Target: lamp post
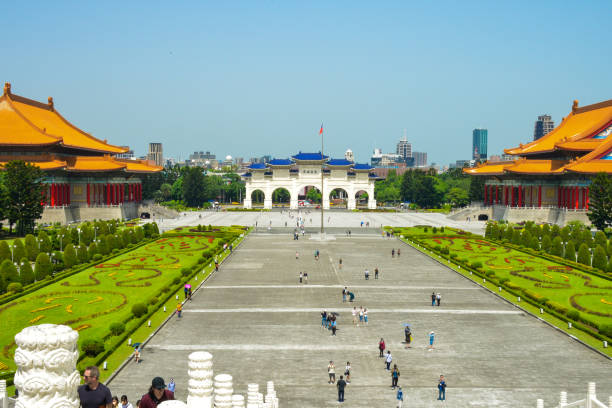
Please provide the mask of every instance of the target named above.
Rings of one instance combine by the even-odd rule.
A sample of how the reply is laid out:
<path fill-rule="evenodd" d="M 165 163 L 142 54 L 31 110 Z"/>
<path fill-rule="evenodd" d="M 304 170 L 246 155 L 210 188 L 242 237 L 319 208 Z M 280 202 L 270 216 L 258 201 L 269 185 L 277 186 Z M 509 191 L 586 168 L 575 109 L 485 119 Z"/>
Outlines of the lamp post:
<path fill-rule="evenodd" d="M 81 241 L 80 235 L 81 229 L 79 228 L 77 228 L 78 233 L 79 247 L 81 243 Z"/>

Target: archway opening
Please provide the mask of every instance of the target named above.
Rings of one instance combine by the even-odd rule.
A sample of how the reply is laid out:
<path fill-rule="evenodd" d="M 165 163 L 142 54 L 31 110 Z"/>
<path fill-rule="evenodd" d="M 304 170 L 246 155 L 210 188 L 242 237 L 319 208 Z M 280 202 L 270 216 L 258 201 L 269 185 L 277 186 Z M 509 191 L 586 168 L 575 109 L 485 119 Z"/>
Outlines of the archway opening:
<path fill-rule="evenodd" d="M 298 196 L 298 205 L 307 207 L 310 206 L 320 206 L 321 202 L 321 194 L 320 189 L 315 186 L 309 185 L 310 186 L 305 186 L 299 191 Z"/>
<path fill-rule="evenodd" d="M 367 208 L 368 206 L 369 197 L 368 193 L 364 190 L 360 190 L 355 193 L 356 207 L 359 208 Z"/>
<path fill-rule="evenodd" d="M 335 208 L 348 208 L 348 194 L 346 190 L 342 188 L 336 188 L 330 192 L 329 198 L 330 200 L 330 207 Z"/>
<path fill-rule="evenodd" d="M 289 205 L 291 196 L 290 197 L 290 193 L 286 188 L 280 187 L 274 190 L 272 194 L 272 202 L 273 206 L 285 207 Z"/>
<path fill-rule="evenodd" d="M 478 216 L 478 220 L 481 221 L 488 221 L 488 215 L 486 214 L 479 214 Z"/>
<path fill-rule="evenodd" d="M 265 195 L 263 191 L 258 189 L 252 191 L 251 196 L 252 203 L 252 207 L 259 207 L 263 208 Z"/>

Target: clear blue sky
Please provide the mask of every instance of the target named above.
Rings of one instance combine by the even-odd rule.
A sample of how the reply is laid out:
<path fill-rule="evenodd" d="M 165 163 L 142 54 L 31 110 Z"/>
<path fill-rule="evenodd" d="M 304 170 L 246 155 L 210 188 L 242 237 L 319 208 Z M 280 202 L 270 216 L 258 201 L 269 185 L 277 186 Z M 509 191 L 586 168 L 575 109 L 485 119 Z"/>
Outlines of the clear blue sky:
<path fill-rule="evenodd" d="M 165 156 L 183 157 L 196 150 L 209 150 L 217 154 L 249 157 L 269 154 L 281 158 L 302 151 L 320 150 L 319 126 L 324 122 L 326 151 L 337 157 L 350 147 L 360 162 L 368 161 L 374 147 L 392 152 L 405 127 L 414 150 L 428 152 L 429 161 L 443 164 L 470 157 L 472 128 L 489 128 L 489 155 L 532 139 L 534 121 L 539 114 L 550 113 L 557 124 L 569 112 L 574 98 L 584 105 L 612 98 L 612 1 L 581 2 L 557 1 L 452 1 L 390 2 L 332 1 L 90 2 L 78 1 L 12 2 L 2 7 L 3 35 L 1 80 L 12 82 L 14 93 L 40 100 L 53 96 L 58 110 L 77 125 L 112 144 L 129 144 L 137 154 L 144 154 L 149 141 L 163 142 Z"/>

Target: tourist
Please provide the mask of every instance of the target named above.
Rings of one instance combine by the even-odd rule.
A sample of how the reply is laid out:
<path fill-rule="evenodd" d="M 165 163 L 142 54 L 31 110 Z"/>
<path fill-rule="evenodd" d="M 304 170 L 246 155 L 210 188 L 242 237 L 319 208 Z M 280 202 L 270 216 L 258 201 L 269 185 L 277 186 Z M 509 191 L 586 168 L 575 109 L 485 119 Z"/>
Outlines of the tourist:
<path fill-rule="evenodd" d="M 345 302 L 346 302 L 346 299 L 348 292 L 346 285 L 342 291 L 342 301 Z"/>
<path fill-rule="evenodd" d="M 332 384 L 335 383 L 335 367 L 333 361 L 330 361 L 329 365 L 328 366 L 328 373 L 329 377 L 328 384 Z"/>
<path fill-rule="evenodd" d="M 398 386 L 398 382 L 400 375 L 399 369 L 398 368 L 396 364 L 394 364 L 394 366 L 393 370 L 391 374 L 392 378 L 392 389 L 394 389 Z"/>
<path fill-rule="evenodd" d="M 385 359 L 386 369 L 388 371 L 390 371 L 390 365 L 392 361 L 392 356 L 389 349 L 388 351 L 387 349 L 387 354 Z"/>
<path fill-rule="evenodd" d="M 367 326 L 368 325 L 368 321 L 367 308 L 364 308 L 363 316 L 365 325 Z"/>
<path fill-rule="evenodd" d="M 342 269 L 342 258 L 340 258 L 339 261 L 339 269 Z"/>
<path fill-rule="evenodd" d="M 300 252 L 296 251 L 295 256 L 296 260 L 299 259 L 299 253 Z"/>
<path fill-rule="evenodd" d="M 342 374 L 337 384 L 338 392 L 338 401 L 340 402 L 344 402 L 344 390 L 346 386 L 347 383 L 344 380 Z"/>
<path fill-rule="evenodd" d="M 357 326 L 357 320 L 358 310 L 357 312 L 356 307 L 354 307 L 352 311 L 352 314 L 354 326 Z"/>
<path fill-rule="evenodd" d="M 97 408 L 101 407 L 108 408 L 112 408 L 112 396 L 110 390 L 103 384 L 99 382 L 99 369 L 95 366 L 88 366 L 85 370 L 83 376 L 85 384 L 79 386 L 77 390 L 79 397 L 81 407 L 86 408 Z"/>
<path fill-rule="evenodd" d="M 119 407 L 119 398 L 117 396 L 113 396 L 112 399 L 112 407 L 114 408 Z"/>
<path fill-rule="evenodd" d="M 126 395 L 122 395 L 121 398 L 121 403 L 120 407 L 123 408 L 133 408 L 132 404 L 128 402 L 128 399 Z"/>
<path fill-rule="evenodd" d="M 141 355 L 140 348 L 140 347 L 135 347 L 134 352 L 134 361 L 139 364 Z"/>
<path fill-rule="evenodd" d="M 349 298 L 349 302 L 353 302 L 355 297 L 354 293 L 349 291 L 348 294 Z"/>
<path fill-rule="evenodd" d="M 215 272 L 218 272 L 219 268 L 219 264 L 217 259 L 215 259 Z"/>
<path fill-rule="evenodd" d="M 187 300 L 188 296 L 188 286 L 186 285 L 185 284 L 184 291 L 185 300 Z"/>
<path fill-rule="evenodd" d="M 328 327 L 327 326 L 327 314 L 326 310 L 323 310 L 323 312 L 321 312 L 321 326 L 324 328 Z"/>
<path fill-rule="evenodd" d="M 335 316 L 332 316 L 332 323 L 331 321 L 332 327 L 332 336 L 336 336 L 337 325 L 336 318 Z"/>
<path fill-rule="evenodd" d="M 392 249 L 391 254 L 392 254 L 392 258 L 396 257 L 395 256 L 395 249 Z"/>
<path fill-rule="evenodd" d="M 436 302 L 436 293 L 434 292 L 432 292 L 431 299 L 431 306 L 435 306 Z"/>
<path fill-rule="evenodd" d="M 398 387 L 398 391 L 396 395 L 396 399 L 398 400 L 398 404 L 397 406 L 398 408 L 402 408 L 403 401 L 404 397 L 403 392 L 401 387 Z"/>
<path fill-rule="evenodd" d="M 440 306 L 441 299 L 441 295 L 442 294 L 438 293 L 436 295 L 436 300 L 437 306 Z"/>
<path fill-rule="evenodd" d="M 308 273 L 306 272 L 304 272 L 304 283 L 307 284 L 308 282 Z"/>
<path fill-rule="evenodd" d="M 377 280 L 379 276 L 379 269 L 377 268 L 375 268 L 374 272 L 375 276 L 375 280 Z"/>
<path fill-rule="evenodd" d="M 399 258 L 401 253 L 400 252 L 400 248 L 398 248 L 397 251 L 397 257 Z"/>
<path fill-rule="evenodd" d="M 346 380 L 347 384 L 350 384 L 350 375 L 351 365 L 349 361 L 347 361 L 345 368 L 345 370 L 344 375 L 346 376 Z"/>
<path fill-rule="evenodd" d="M 438 400 L 440 400 L 444 401 L 445 399 L 445 390 L 447 385 L 445 381 L 445 379 L 443 375 L 440 375 L 439 381 L 438 384 L 439 395 L 438 396 Z"/>
<path fill-rule="evenodd" d="M 363 323 L 363 306 L 360 306 L 359 315 L 359 322 L 360 324 Z"/>
<path fill-rule="evenodd" d="M 405 333 L 405 338 L 406 348 L 410 348 L 412 334 L 411 331 L 410 326 L 406 326 L 404 331 Z"/>
<path fill-rule="evenodd" d="M 139 400 L 141 399 L 137 400 L 136 404 L 136 408 L 140 408 L 141 404 L 141 400 Z"/>
<path fill-rule="evenodd" d="M 432 351 L 434 347 L 433 346 L 435 338 L 435 334 L 434 331 L 431 331 L 429 334 L 429 351 Z"/>
<path fill-rule="evenodd" d="M 175 392 L 175 388 L 176 386 L 175 382 L 173 378 L 171 378 L 168 385 L 168 390 L 174 393 Z"/>
<path fill-rule="evenodd" d="M 192 289 L 190 286 L 188 290 L 188 295 L 187 299 L 191 301 L 192 299 Z"/>
<path fill-rule="evenodd" d="M 301 284 L 303 281 L 303 273 L 301 272 L 299 272 L 299 283 Z"/>
<path fill-rule="evenodd" d="M 382 338 L 381 338 L 378 345 L 379 351 L 379 357 L 384 357 L 385 345 L 384 339 Z"/>
<path fill-rule="evenodd" d="M 369 271 L 366 267 L 364 274 L 365 274 L 365 280 L 369 280 Z"/>
<path fill-rule="evenodd" d="M 156 408 L 161 402 L 170 400 L 174 400 L 174 393 L 168 390 L 166 390 L 166 386 L 162 377 L 156 377 L 152 380 L 152 384 L 147 394 L 143 395 L 141 400 L 140 407 L 143 408 Z"/>
<path fill-rule="evenodd" d="M 182 312 L 182 305 L 183 307 L 182 303 L 178 303 L 176 307 L 177 315 L 178 313 L 178 318 L 181 318 Z"/>

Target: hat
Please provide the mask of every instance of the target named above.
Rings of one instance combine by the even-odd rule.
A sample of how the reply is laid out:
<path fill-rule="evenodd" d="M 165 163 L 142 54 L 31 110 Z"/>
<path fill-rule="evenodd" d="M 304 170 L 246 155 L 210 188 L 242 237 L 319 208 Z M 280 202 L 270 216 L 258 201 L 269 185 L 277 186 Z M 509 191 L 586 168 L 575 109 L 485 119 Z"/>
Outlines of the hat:
<path fill-rule="evenodd" d="M 152 381 L 152 387 L 156 389 L 165 389 L 166 387 L 165 382 L 164 384 L 164 379 L 160 377 L 155 377 Z"/>

